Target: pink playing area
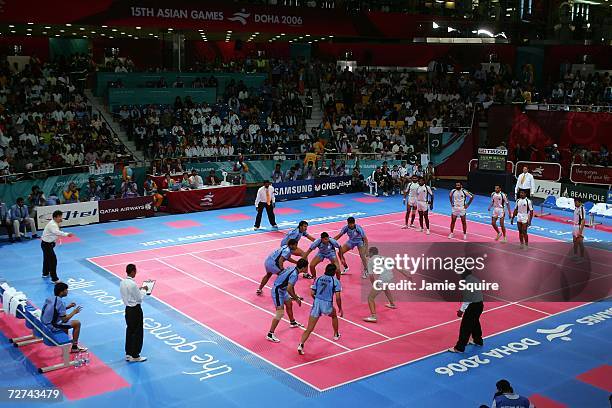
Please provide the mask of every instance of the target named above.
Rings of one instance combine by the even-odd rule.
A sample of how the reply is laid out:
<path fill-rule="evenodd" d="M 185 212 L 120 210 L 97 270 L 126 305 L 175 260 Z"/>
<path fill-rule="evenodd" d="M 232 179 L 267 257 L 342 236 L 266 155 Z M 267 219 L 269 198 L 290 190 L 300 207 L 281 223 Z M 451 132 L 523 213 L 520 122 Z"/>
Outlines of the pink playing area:
<path fill-rule="evenodd" d="M 352 272 L 342 277 L 344 316 L 340 323 L 341 340 L 334 343 L 330 320 L 323 316 L 306 346 L 306 356 L 297 355 L 296 349 L 302 330 L 289 328 L 286 322 L 280 324 L 276 332 L 281 341 L 277 344 L 268 343 L 265 338 L 274 310 L 270 295 L 271 280 L 263 296 L 256 296 L 255 291 L 263 275 L 263 261 L 279 244 L 282 232 L 264 232 L 250 235 L 91 258 L 90 262 L 119 277 L 124 277 L 126 263 L 135 263 L 139 269 L 137 280 L 156 279 L 155 297 L 196 322 L 217 332 L 240 346 L 320 391 L 326 390 L 442 352 L 456 342 L 460 320 L 456 316 L 457 303 L 398 303 L 399 309 L 391 310 L 383 307 L 383 300 L 379 299 L 378 324 L 368 324 L 361 320 L 369 313 L 361 294 L 363 282 L 360 276 L 360 258 L 355 254 L 346 256 Z M 487 302 L 482 320 L 486 336 L 494 335 L 578 306 L 578 303 L 530 303 Z M 425 235 L 414 230 L 402 230 L 404 213 L 397 213 L 358 219 L 358 223 L 365 229 L 371 242 L 407 243 L 425 241 Z M 558 255 L 535 249 L 526 252 L 518 248 L 516 233 L 510 233 L 509 243 L 499 245 L 499 250 L 529 262 L 553 263 Z M 309 281 L 300 278 L 295 291 L 307 300 L 300 308 L 293 304 L 297 321 L 307 322 L 310 310 Z M 431 214 L 432 229 L 428 241 L 447 241 L 449 218 L 443 215 Z M 494 236 L 489 225 L 469 222 L 469 239 L 474 242 L 491 242 Z M 342 222 L 311 225 L 308 231 L 314 236 L 324 231 L 334 233 L 346 224 Z M 550 239 L 532 235 L 531 242 L 555 242 Z M 302 240 L 299 245 L 304 249 L 307 243 Z M 511 271 L 513 265 L 501 265 Z"/>
<path fill-rule="evenodd" d="M 187 228 L 198 227 L 202 225 L 199 222 L 191 220 L 180 220 L 178 221 L 169 222 L 163 223 L 166 225 L 172 228 L 178 229 Z"/>
<path fill-rule="evenodd" d="M 144 232 L 144 231 L 138 228 L 134 227 L 127 227 L 123 228 L 109 229 L 105 231 L 108 234 L 114 236 L 124 236 L 140 234 Z"/>
<path fill-rule="evenodd" d="M 285 207 L 281 207 L 283 208 L 275 208 L 274 210 L 275 214 L 279 215 L 283 215 L 300 213 L 301 211 L 298 210 L 293 208 Z"/>
<path fill-rule="evenodd" d="M 252 217 L 242 213 L 238 213 L 236 214 L 232 214 L 220 216 L 217 217 L 219 218 L 228 221 L 233 221 L 231 222 L 246 220 L 254 218 Z"/>
<path fill-rule="evenodd" d="M 355 198 L 354 201 L 367 204 L 377 203 L 382 202 L 382 200 L 377 198 L 371 197 L 362 197 L 360 198 Z"/>

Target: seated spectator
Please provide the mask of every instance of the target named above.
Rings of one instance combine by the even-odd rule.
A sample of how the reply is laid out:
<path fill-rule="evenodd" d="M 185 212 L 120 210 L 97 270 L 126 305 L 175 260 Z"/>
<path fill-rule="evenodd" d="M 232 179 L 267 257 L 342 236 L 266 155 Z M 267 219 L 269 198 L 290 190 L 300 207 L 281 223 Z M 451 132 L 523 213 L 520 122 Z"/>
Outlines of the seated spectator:
<path fill-rule="evenodd" d="M 189 174 L 186 172 L 184 172 L 180 184 L 180 188 L 185 190 L 190 189 L 190 187 Z"/>
<path fill-rule="evenodd" d="M 316 170 L 314 167 L 314 163 L 311 161 L 309 161 L 306 168 L 304 170 L 304 180 L 310 180 L 314 179 L 316 174 Z"/>
<path fill-rule="evenodd" d="M 121 190 L 121 194 L 122 198 L 131 198 L 138 197 L 138 193 L 137 184 L 133 181 L 131 177 L 127 176 L 129 177 L 122 183 Z"/>
<path fill-rule="evenodd" d="M 492 403 L 491 408 L 513 408 L 517 407 L 524 408 L 535 408 L 528 398 L 519 395 L 515 393 L 508 380 L 502 379 L 496 383 L 497 390 L 495 394 L 494 399 Z"/>
<path fill-rule="evenodd" d="M 27 227 L 29 226 L 31 234 L 31 239 L 37 238 L 36 229 L 34 219 L 30 217 L 28 207 L 24 203 L 23 196 L 16 199 L 16 204 L 12 206 L 11 211 L 11 219 L 13 227 L 14 234 L 18 241 L 21 241 L 22 237 L 27 233 Z M 21 233 L 21 227 L 25 228 L 24 229 L 24 234 Z"/>
<path fill-rule="evenodd" d="M 198 189 L 203 188 L 204 184 L 202 178 L 195 169 L 192 169 L 191 174 L 189 178 L 189 184 L 190 188 L 194 189 Z"/>
<path fill-rule="evenodd" d="M 360 172 L 360 171 L 359 167 L 355 166 L 352 173 L 351 177 L 351 181 L 354 193 L 355 192 L 362 192 L 364 189 L 364 177 Z"/>
<path fill-rule="evenodd" d="M 81 197 L 85 201 L 99 201 L 101 198 L 101 187 L 97 185 L 97 183 L 94 177 L 89 177 L 88 184 L 85 189 L 84 195 Z"/>
<path fill-rule="evenodd" d="M 163 196 L 159 192 L 158 186 L 153 179 L 150 174 L 144 182 L 144 196 L 153 196 L 153 200 L 154 210 L 157 211 L 161 205 L 163 201 Z"/>
<path fill-rule="evenodd" d="M 104 182 L 101 188 L 101 199 L 104 200 L 114 199 L 116 195 L 116 187 L 112 180 L 110 176 L 106 176 L 104 180 Z"/>
<path fill-rule="evenodd" d="M 51 192 L 47 198 L 46 203 L 47 206 L 59 205 L 60 204 L 60 200 L 58 194 L 55 192 Z"/>
<path fill-rule="evenodd" d="M 87 348 L 79 346 L 78 342 L 81 326 L 80 320 L 70 320 L 83 309 L 73 302 L 67 305 L 65 305 L 62 299 L 68 295 L 68 284 L 61 282 L 57 282 L 54 287 L 54 296 L 47 298 L 42 309 L 41 318 L 41 322 L 47 326 L 52 331 L 58 332 L 62 331 L 66 333 L 72 328 L 72 343 L 71 352 L 75 353 L 87 351 Z M 74 309 L 68 315 L 66 311 L 70 309 Z"/>
<path fill-rule="evenodd" d="M 42 191 L 37 185 L 33 186 L 30 194 L 28 197 L 28 204 L 30 208 L 33 218 L 36 218 L 36 211 L 37 207 L 46 205 L 47 201 L 46 197 Z"/>
<path fill-rule="evenodd" d="M 284 181 L 284 177 L 283 173 L 281 169 L 281 164 L 277 163 L 273 172 L 271 176 L 272 183 L 279 183 Z"/>
<path fill-rule="evenodd" d="M 179 189 L 180 187 L 179 183 L 178 183 L 173 179 L 169 173 L 165 173 L 165 178 L 162 185 L 162 189 L 163 189 L 171 191 L 175 191 Z"/>
<path fill-rule="evenodd" d="M 214 186 L 219 185 L 221 181 L 216 175 L 216 174 L 215 170 L 210 170 L 209 175 L 206 177 L 205 184 L 210 186 Z"/>
<path fill-rule="evenodd" d="M 0 202 L 0 227 L 6 227 L 8 237 L 10 242 L 14 242 L 13 235 L 13 227 L 10 216 L 10 210 L 4 202 Z"/>
<path fill-rule="evenodd" d="M 68 187 L 63 193 L 64 203 L 66 204 L 79 202 L 79 191 L 74 182 L 70 182 Z"/>

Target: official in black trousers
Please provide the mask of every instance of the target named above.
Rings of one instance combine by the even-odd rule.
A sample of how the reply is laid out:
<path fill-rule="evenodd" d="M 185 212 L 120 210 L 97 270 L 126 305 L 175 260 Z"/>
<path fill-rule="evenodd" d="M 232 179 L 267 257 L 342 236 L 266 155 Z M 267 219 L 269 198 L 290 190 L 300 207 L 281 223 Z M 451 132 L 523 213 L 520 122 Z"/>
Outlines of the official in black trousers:
<path fill-rule="evenodd" d="M 255 230 L 259 229 L 261 223 L 262 215 L 264 209 L 266 210 L 269 222 L 272 227 L 273 228 L 277 229 L 278 227 L 276 223 L 274 211 L 275 202 L 275 198 L 274 189 L 271 185 L 269 180 L 265 180 L 263 186 L 259 188 L 256 196 L 255 205 L 257 212 L 254 228 Z"/>
<path fill-rule="evenodd" d="M 484 308 L 482 291 L 474 289 L 473 291 L 463 290 L 463 302 L 460 308 L 457 312 L 457 316 L 462 318 L 460 328 L 459 337 L 456 344 L 453 348 L 449 348 L 448 351 L 456 353 L 463 353 L 467 344 L 470 343 L 470 338 L 472 339 L 471 343 L 479 346 L 483 346 L 482 330 L 480 322 L 480 317 Z M 471 274 L 470 270 L 461 275 L 466 283 L 477 283 L 482 282 Z"/>
<path fill-rule="evenodd" d="M 126 334 L 125 347 L 126 361 L 131 362 L 143 362 L 148 359 L 140 354 L 142 349 L 144 332 L 143 323 L 143 313 L 141 305 L 147 290 L 147 286 L 138 287 L 134 279 L 137 271 L 135 264 L 128 264 L 126 268 L 127 277 L 121 281 L 120 290 L 122 299 L 125 306 Z"/>
<path fill-rule="evenodd" d="M 62 211 L 57 210 L 52 213 L 52 219 L 44 228 L 41 240 L 41 247 L 43 254 L 43 261 L 42 276 L 46 278 L 50 276 L 53 283 L 57 283 L 59 279 L 57 275 L 57 258 L 54 251 L 55 243 L 58 237 L 72 237 L 73 233 L 67 233 L 60 230 L 60 225 L 63 219 L 63 215 Z"/>

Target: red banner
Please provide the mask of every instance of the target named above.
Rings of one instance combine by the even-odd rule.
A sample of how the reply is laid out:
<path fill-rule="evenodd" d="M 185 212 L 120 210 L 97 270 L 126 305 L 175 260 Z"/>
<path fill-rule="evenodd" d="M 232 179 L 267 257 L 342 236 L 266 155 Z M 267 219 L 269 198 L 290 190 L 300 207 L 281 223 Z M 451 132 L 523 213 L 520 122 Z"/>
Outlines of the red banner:
<path fill-rule="evenodd" d="M 98 202 L 99 208 L 99 221 L 102 222 L 133 219 L 143 217 L 149 217 L 154 215 L 153 202 L 153 197 L 149 196 L 145 196 L 143 197 L 139 197 L 122 199 L 104 200 Z"/>
<path fill-rule="evenodd" d="M 169 212 L 174 213 L 183 213 L 223 208 L 241 205 L 245 199 L 246 193 L 246 185 L 233 186 L 171 192 L 167 192 L 168 208 Z"/>
<path fill-rule="evenodd" d="M 526 166 L 528 167 L 529 171 L 535 179 L 544 180 L 555 181 L 559 181 L 561 177 L 561 168 L 560 164 L 556 163 L 538 162 L 524 161 L 520 161 L 516 163 L 515 170 L 515 176 L 517 176 L 523 171 L 523 167 Z"/>
<path fill-rule="evenodd" d="M 612 185 L 612 167 L 594 166 L 580 165 L 572 164 L 570 172 L 570 180 L 574 183 L 593 184 Z"/>

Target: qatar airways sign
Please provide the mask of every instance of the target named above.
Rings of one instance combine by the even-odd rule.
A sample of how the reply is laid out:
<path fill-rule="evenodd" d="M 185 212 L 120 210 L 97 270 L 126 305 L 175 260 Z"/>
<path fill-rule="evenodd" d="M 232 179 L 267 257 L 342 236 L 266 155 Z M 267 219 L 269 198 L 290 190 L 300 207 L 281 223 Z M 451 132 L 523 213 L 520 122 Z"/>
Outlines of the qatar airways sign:
<path fill-rule="evenodd" d="M 132 17 L 156 18 L 203 21 L 235 22 L 245 26 L 250 23 L 269 24 L 274 24 L 290 26 L 301 26 L 303 23 L 303 17 L 269 13 L 252 13 L 243 8 L 236 12 L 232 13 L 225 10 L 209 10 L 181 8 L 165 8 L 147 7 L 131 6 L 130 11 Z"/>

